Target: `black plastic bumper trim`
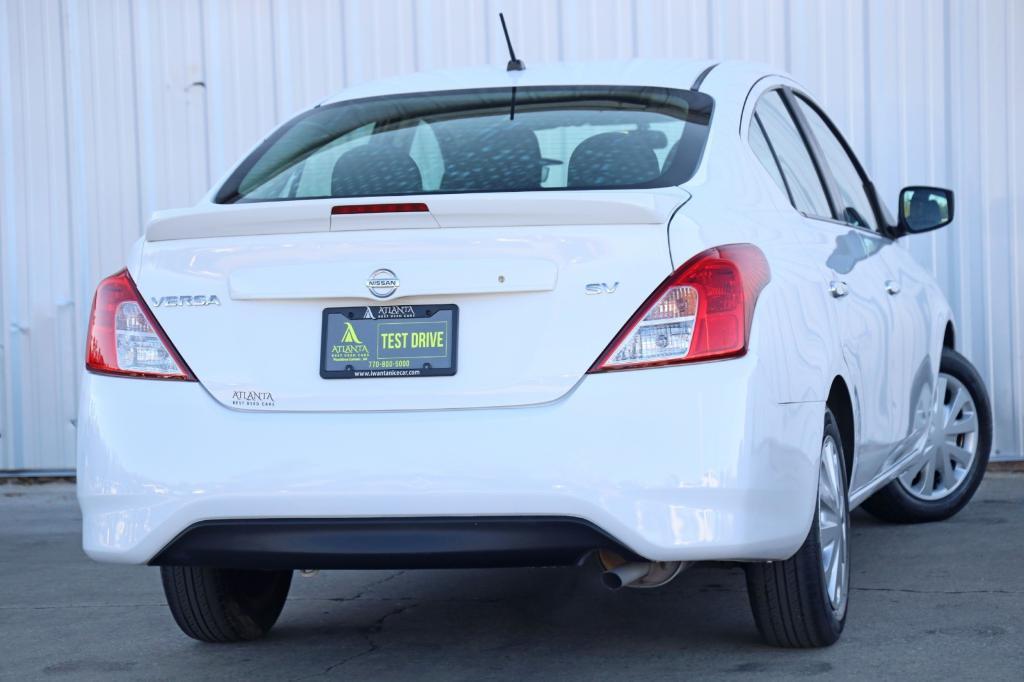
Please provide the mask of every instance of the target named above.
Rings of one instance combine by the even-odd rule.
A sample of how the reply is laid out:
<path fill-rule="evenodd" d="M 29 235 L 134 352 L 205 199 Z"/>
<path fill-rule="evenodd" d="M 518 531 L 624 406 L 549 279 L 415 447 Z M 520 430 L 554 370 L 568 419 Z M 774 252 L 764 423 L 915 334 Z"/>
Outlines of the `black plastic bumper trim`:
<path fill-rule="evenodd" d="M 180 565 L 259 569 L 389 569 L 557 566 L 578 564 L 591 550 L 608 549 L 631 561 L 644 560 L 589 522 L 569 517 L 524 516 L 520 517 L 464 517 L 345 519 L 259 519 L 213 520 L 196 523 L 181 533 L 149 562 L 153 565 Z"/>

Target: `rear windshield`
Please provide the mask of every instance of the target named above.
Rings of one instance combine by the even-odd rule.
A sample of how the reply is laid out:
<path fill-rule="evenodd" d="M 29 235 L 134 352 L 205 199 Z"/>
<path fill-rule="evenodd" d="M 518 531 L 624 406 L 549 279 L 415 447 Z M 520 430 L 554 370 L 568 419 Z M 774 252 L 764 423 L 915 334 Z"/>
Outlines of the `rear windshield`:
<path fill-rule="evenodd" d="M 671 187 L 690 179 L 698 164 L 707 138 L 713 101 L 704 93 L 655 87 L 580 86 L 538 86 L 394 95 L 336 103 L 311 109 L 280 128 L 243 162 L 216 195 L 220 203 L 298 199 L 541 190 Z"/>

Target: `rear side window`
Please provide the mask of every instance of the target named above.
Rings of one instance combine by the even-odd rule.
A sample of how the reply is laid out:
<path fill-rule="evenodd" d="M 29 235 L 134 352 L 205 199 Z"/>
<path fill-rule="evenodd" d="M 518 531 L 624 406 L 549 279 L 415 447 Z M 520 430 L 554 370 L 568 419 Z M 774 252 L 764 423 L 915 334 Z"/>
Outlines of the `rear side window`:
<path fill-rule="evenodd" d="M 653 87 L 588 86 L 538 86 L 398 95 L 343 102 L 315 108 L 284 125 L 244 161 L 216 195 L 220 203 L 297 199 L 475 192 L 663 187 L 680 184 L 691 178 L 702 156 L 714 102 L 704 93 Z"/>
<path fill-rule="evenodd" d="M 808 216 L 832 219 L 833 215 L 820 177 L 805 143 L 779 92 L 771 91 L 762 97 L 756 106 L 755 113 L 763 128 L 790 192 L 792 202 L 798 210 Z"/>
<path fill-rule="evenodd" d="M 749 143 L 755 155 L 782 191 L 792 200 L 792 196 L 778 164 L 778 160 L 766 136 L 762 125 L 756 113 L 750 125 Z"/>

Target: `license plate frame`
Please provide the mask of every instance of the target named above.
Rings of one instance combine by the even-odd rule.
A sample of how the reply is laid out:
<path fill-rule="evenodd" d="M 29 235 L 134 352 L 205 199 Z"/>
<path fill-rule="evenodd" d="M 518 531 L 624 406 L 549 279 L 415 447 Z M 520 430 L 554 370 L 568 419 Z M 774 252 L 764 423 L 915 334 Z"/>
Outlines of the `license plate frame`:
<path fill-rule="evenodd" d="M 427 305 L 367 305 L 325 308 L 322 313 L 322 322 L 319 367 L 320 376 L 324 379 L 393 378 L 414 378 L 432 376 L 451 376 L 457 374 L 458 326 L 458 306 L 454 304 L 431 304 Z M 445 332 L 445 352 L 440 363 L 436 348 L 412 348 L 409 339 L 410 328 L 416 327 L 432 333 Z M 385 354 L 381 357 L 381 328 L 386 325 L 391 327 L 389 340 L 393 343 L 405 334 L 405 347 L 384 348 Z M 340 343 L 350 328 L 352 332 L 347 344 Z M 329 343 L 329 335 L 339 336 L 338 343 Z M 372 342 L 363 343 L 363 335 L 370 335 Z M 449 359 L 448 366 L 437 367 L 433 364 L 447 364 L 443 361 Z M 407 366 L 396 366 L 407 361 Z"/>

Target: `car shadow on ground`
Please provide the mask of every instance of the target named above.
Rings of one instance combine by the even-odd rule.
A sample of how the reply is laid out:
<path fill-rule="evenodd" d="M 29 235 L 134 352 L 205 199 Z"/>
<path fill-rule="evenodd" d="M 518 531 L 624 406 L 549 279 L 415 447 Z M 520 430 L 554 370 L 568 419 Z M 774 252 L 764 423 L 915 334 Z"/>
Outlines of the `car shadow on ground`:
<path fill-rule="evenodd" d="M 601 660 L 616 668 L 639 657 L 648 663 L 671 660 L 690 648 L 704 651 L 763 648 L 749 613 L 742 568 L 724 566 L 695 566 L 664 588 L 609 591 L 600 584 L 598 567 L 590 565 L 577 569 L 544 569 L 392 572 L 369 578 L 356 594 L 332 594 L 343 591 L 330 573 L 312 579 L 298 578 L 284 616 L 271 636 L 276 645 L 311 647 L 350 644 L 354 638 L 360 645 L 333 663 L 346 666 L 368 657 L 379 659 L 371 667 L 379 671 L 382 664 L 397 674 L 409 657 L 419 661 L 438 658 L 478 668 L 482 675 L 498 673 L 504 666 L 533 668 L 536 660 L 536 674 L 557 675 L 572 673 L 582 659 L 590 666 Z"/>

